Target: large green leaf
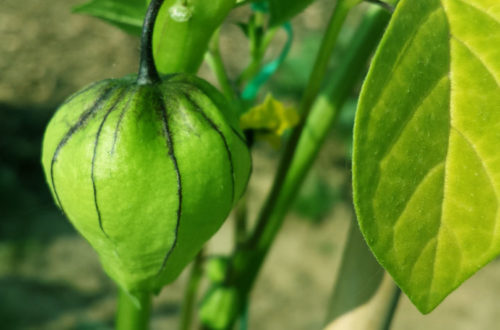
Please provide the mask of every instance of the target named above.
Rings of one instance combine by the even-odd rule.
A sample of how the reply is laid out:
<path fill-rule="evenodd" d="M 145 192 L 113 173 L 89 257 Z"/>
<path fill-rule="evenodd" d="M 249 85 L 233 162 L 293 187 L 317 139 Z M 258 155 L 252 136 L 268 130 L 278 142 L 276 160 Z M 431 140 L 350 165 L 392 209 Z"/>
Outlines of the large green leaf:
<path fill-rule="evenodd" d="M 136 35 L 140 35 L 142 28 L 142 22 L 146 12 L 148 1 L 146 0 L 92 0 L 88 2 L 78 6 L 73 9 L 74 12 L 88 14 L 102 19 L 124 30 L 129 33 Z"/>
<path fill-rule="evenodd" d="M 402 0 L 397 9 L 374 59 L 362 92 L 356 120 L 353 162 L 354 198 L 360 226 L 369 245 L 380 263 L 390 272 L 397 283 L 423 313 L 430 312 L 455 288 L 500 253 L 500 4 L 498 0 Z"/>

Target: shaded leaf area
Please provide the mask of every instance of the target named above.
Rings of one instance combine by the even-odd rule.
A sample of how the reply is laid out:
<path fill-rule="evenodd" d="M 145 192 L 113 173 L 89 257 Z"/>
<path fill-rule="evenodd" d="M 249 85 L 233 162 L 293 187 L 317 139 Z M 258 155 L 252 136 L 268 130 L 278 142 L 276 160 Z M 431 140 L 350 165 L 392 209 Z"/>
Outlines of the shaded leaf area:
<path fill-rule="evenodd" d="M 45 125 L 48 121 L 53 110 L 47 109 L 24 109 L 0 103 L 0 207 L 2 214 L 2 221 L 0 221 L 0 241 L 8 240 L 13 241 L 33 239 L 46 241 L 62 234 L 73 234 L 74 231 L 55 206 L 45 181 L 40 161 L 41 153 L 41 143 Z"/>
<path fill-rule="evenodd" d="M 142 28 L 142 22 L 146 12 L 147 6 L 147 0 L 92 0 L 88 2 L 73 8 L 73 12 L 78 13 L 86 14 L 100 18 L 120 28 L 128 33 L 135 35 L 140 35 Z"/>
<path fill-rule="evenodd" d="M 311 4 L 312 4 L 314 0 L 267 0 L 269 5 L 270 17 L 271 15 L 270 22 L 271 26 L 274 26 L 282 24 L 289 20 L 302 11 Z"/>
<path fill-rule="evenodd" d="M 354 171 L 355 204 L 362 231 L 376 257 L 420 310 L 425 313 L 429 312 L 466 279 L 500 253 L 500 218 L 498 210 L 500 180 L 500 48 L 493 45 L 500 45 L 500 10 L 497 2 L 492 0 L 424 0 L 416 2 L 407 0 L 400 3 L 377 53 L 362 91 L 355 128 Z"/>

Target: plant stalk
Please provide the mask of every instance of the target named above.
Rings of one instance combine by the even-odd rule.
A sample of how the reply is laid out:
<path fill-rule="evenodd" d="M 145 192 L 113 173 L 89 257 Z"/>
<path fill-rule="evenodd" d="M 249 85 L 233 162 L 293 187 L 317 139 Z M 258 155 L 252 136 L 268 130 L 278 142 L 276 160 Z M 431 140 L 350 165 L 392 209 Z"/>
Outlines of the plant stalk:
<path fill-rule="evenodd" d="M 384 324 L 381 330 L 390 330 L 400 298 L 402 293 L 400 288 L 395 285 L 394 285 L 391 299 L 387 305 L 388 307 L 386 311 L 385 317 Z"/>
<path fill-rule="evenodd" d="M 203 274 L 203 267 L 204 253 L 203 248 L 197 255 L 193 263 L 186 288 L 185 290 L 185 294 L 181 310 L 181 317 L 179 329 L 182 330 L 190 330 L 192 322 L 192 318 L 198 291 L 200 281 Z"/>
<path fill-rule="evenodd" d="M 281 165 L 280 170 L 285 169 L 286 173 L 279 171 L 272 192 L 259 218 L 259 224 L 254 232 L 252 241 L 236 250 L 232 258 L 232 265 L 226 279 L 228 285 L 233 285 L 237 287 L 242 301 L 245 301 L 261 266 L 280 228 L 288 209 L 319 151 L 330 129 L 336 121 L 341 108 L 365 71 L 367 62 L 377 44 L 390 17 L 387 12 L 379 8 L 374 8 L 367 15 L 352 39 L 349 49 L 342 59 L 335 74 L 329 81 L 326 87 L 312 109 L 307 110 L 310 116 L 305 117 L 298 134 L 297 141 L 291 140 L 288 148 L 294 147 L 294 150 L 287 149 L 282 161 L 286 159 L 290 166 Z M 309 100 L 314 91 L 320 84 L 316 82 L 306 95 Z M 315 66 L 319 69 L 325 66 L 326 61 L 322 55 L 322 65 Z M 346 12 L 336 17 L 344 19 Z M 306 106 L 310 101 L 303 101 Z"/>
<path fill-rule="evenodd" d="M 307 131 L 326 136 L 326 132 L 330 125 L 320 125 L 324 131 L 316 132 L 316 124 L 309 122 L 308 115 L 311 111 L 312 104 L 318 93 L 323 79 L 326 73 L 326 69 L 341 27 L 352 5 L 347 6 L 344 1 L 339 1 L 336 6 L 331 18 L 313 70 L 301 104 L 302 121 L 292 134 L 280 163 L 271 192 L 260 214 L 256 228 L 248 242 L 242 245 L 234 252 L 231 265 L 226 276 L 226 285 L 237 287 L 241 306 L 248 299 L 248 295 L 264 260 L 280 227 L 286 213 L 288 203 L 294 196 L 313 160 L 321 143 L 315 143 L 311 146 L 310 136 L 302 135 L 307 124 Z M 321 122 L 333 122 L 338 110 L 353 86 L 348 83 L 346 89 L 334 89 L 339 91 L 335 99 L 331 115 L 332 119 L 316 117 Z M 344 82 L 354 74 L 357 78 L 362 71 L 363 65 L 358 65 L 353 72 L 344 72 L 335 80 L 334 87 L 341 87 Z M 326 114 L 331 108 L 326 109 L 322 108 L 317 110 L 321 114 Z M 232 315 L 231 323 L 235 321 L 237 315 Z M 300 150 L 296 148 L 300 145 Z"/>
<path fill-rule="evenodd" d="M 278 30 L 278 27 L 272 27 L 266 31 L 262 40 L 260 44 L 257 48 L 252 51 L 252 56 L 250 64 L 248 65 L 238 78 L 236 83 L 240 89 L 244 83 L 248 82 L 251 78 L 255 76 L 261 68 L 263 59 L 270 44 Z"/>
<path fill-rule="evenodd" d="M 160 78 L 154 62 L 152 45 L 153 39 L 153 31 L 157 16 L 161 6 L 164 0 L 152 0 L 148 7 L 143 24 L 141 39 L 141 46 L 139 68 L 137 80 L 137 84 L 140 85 L 152 84 L 160 81 Z"/>
<path fill-rule="evenodd" d="M 235 210 L 235 222 L 234 235 L 235 249 L 237 249 L 244 244 L 247 238 L 247 226 L 248 214 L 247 197 L 245 193 L 238 203 Z"/>
<path fill-rule="evenodd" d="M 298 126 L 293 130 L 285 148 L 284 153 L 280 161 L 270 193 L 260 213 L 255 230 L 249 243 L 251 248 L 259 250 L 267 250 L 271 245 L 280 223 L 272 224 L 268 224 L 284 186 L 286 177 L 292 163 L 301 136 L 305 126 L 314 101 L 319 94 L 320 88 L 327 71 L 328 64 L 338 37 L 339 33 L 348 13 L 354 7 L 353 2 L 338 0 L 331 17 L 311 74 L 300 104 L 299 111 L 302 119 Z"/>
<path fill-rule="evenodd" d="M 136 295 L 137 302 L 128 294 L 121 289 L 120 288 L 116 320 L 116 330 L 147 330 L 149 322 L 151 307 L 151 302 L 152 298 L 150 292 L 142 292 Z"/>

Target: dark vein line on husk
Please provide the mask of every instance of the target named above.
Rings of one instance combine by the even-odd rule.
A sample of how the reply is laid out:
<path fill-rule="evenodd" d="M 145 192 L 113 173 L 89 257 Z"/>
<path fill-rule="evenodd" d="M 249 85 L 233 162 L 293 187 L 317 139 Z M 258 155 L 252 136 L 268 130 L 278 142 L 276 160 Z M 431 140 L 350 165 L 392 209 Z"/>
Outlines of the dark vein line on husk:
<path fill-rule="evenodd" d="M 229 163 L 230 167 L 231 177 L 231 187 L 232 191 L 231 196 L 231 205 L 234 201 L 235 195 L 235 176 L 234 167 L 231 150 L 230 149 L 226 138 L 218 126 L 209 118 L 205 112 L 201 107 L 189 94 L 190 93 L 183 92 L 184 96 L 193 107 L 217 133 L 221 139 L 224 145 Z"/>
<path fill-rule="evenodd" d="M 100 80 L 102 81 L 95 82 L 91 84 L 83 89 L 73 94 L 66 99 L 59 107 L 59 109 L 63 106 L 74 100 L 76 98 L 80 96 L 94 88 L 101 84 L 103 84 L 108 81 L 104 80 Z"/>
<path fill-rule="evenodd" d="M 99 142 L 99 138 L 100 138 L 103 127 L 108 117 L 111 113 L 116 107 L 120 101 L 123 95 L 129 88 L 123 88 L 120 92 L 115 101 L 107 111 L 102 120 L 96 133 L 93 154 L 91 164 L 91 178 L 93 190 L 94 202 L 98 218 L 98 223 L 101 230 L 106 237 L 109 238 L 103 227 L 102 221 L 102 217 L 99 206 L 98 201 L 97 195 L 97 191 L 95 179 L 95 165 L 97 154 L 97 150 Z"/>
<path fill-rule="evenodd" d="M 179 229 L 180 225 L 180 221 L 182 212 L 182 200 L 183 196 L 181 174 L 178 165 L 177 159 L 175 155 L 174 148 L 174 142 L 172 137 L 172 133 L 169 126 L 169 119 L 167 111 L 168 110 L 165 101 L 161 95 L 161 92 L 157 86 L 155 86 L 155 91 L 156 97 L 152 97 L 158 102 L 161 118 L 163 125 L 163 132 L 166 140 L 167 152 L 174 166 L 177 178 L 177 184 L 178 206 L 176 214 L 177 218 L 174 235 L 174 241 L 172 245 L 166 254 L 163 260 L 160 270 L 158 271 L 158 275 L 161 274 L 165 267 L 168 259 L 175 247 L 177 243 Z"/>
<path fill-rule="evenodd" d="M 110 153 L 112 156 L 114 153 L 116 144 L 118 136 L 118 132 L 126 112 L 126 110 L 130 108 L 130 104 L 135 95 L 137 90 L 137 86 L 135 86 L 133 91 L 131 92 L 130 93 L 129 97 L 124 107 L 121 112 L 118 120 L 117 121 L 116 126 L 114 131 L 112 147 Z"/>
<path fill-rule="evenodd" d="M 192 91 L 198 92 L 204 95 L 210 102 L 212 106 L 218 109 L 219 109 L 219 105 L 216 104 L 211 97 L 210 97 L 201 89 L 182 81 L 175 81 L 170 83 L 179 85 L 183 87 L 183 90 L 188 93 Z M 247 145 L 247 141 L 245 137 L 239 132 L 229 123 L 228 123 L 233 133 L 246 145 Z M 221 115 L 225 118 L 223 114 Z"/>
<path fill-rule="evenodd" d="M 61 150 L 67 143 L 71 137 L 87 124 L 89 118 L 99 109 L 103 102 L 105 102 L 111 93 L 116 87 L 110 86 L 105 88 L 103 92 L 99 98 L 92 104 L 87 111 L 84 111 L 76 123 L 72 126 L 69 129 L 65 134 L 57 146 L 54 153 L 51 161 L 50 172 L 51 181 L 56 201 L 64 215 L 67 216 L 62 205 L 59 195 L 56 188 L 54 176 L 54 166 L 58 156 Z"/>

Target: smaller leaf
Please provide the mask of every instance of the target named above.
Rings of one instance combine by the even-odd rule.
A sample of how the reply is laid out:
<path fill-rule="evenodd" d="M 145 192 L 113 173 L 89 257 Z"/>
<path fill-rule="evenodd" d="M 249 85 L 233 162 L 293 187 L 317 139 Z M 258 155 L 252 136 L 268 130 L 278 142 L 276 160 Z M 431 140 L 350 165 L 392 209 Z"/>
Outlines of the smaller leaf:
<path fill-rule="evenodd" d="M 367 242 L 377 259 L 422 313 L 429 313 L 449 294 L 481 268 L 500 254 L 500 133 L 500 13 L 497 0 L 401 0 L 398 5 L 377 51 L 362 90 L 356 116 L 354 131 L 353 174 L 354 201 L 361 230 Z"/>
<path fill-rule="evenodd" d="M 142 28 L 142 23 L 147 7 L 147 1 L 143 0 L 91 0 L 91 1 L 73 8 L 73 12 L 87 14 L 104 20 L 118 27 L 128 33 L 135 35 L 140 35 Z"/>

